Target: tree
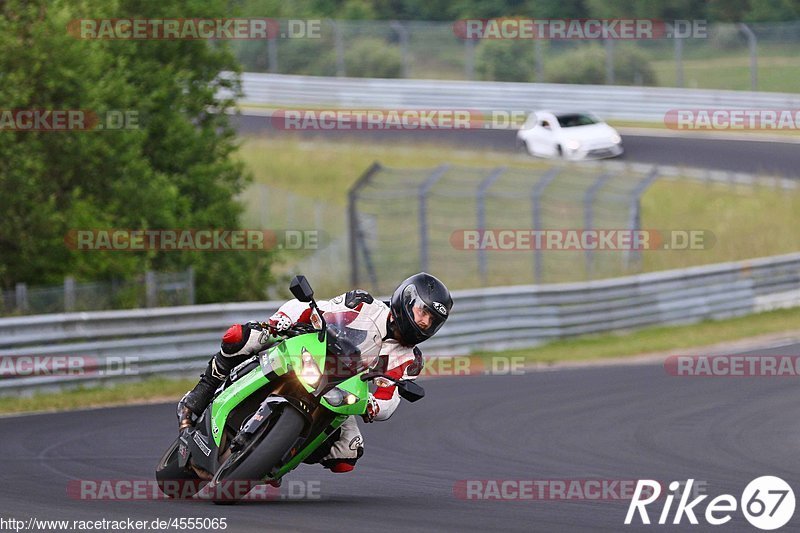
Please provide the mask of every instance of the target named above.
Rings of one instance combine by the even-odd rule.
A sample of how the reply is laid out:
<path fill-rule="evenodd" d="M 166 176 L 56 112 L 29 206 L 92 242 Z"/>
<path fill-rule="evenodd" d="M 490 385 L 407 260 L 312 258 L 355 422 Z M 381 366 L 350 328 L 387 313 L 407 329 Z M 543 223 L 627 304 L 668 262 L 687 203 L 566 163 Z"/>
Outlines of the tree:
<path fill-rule="evenodd" d="M 5 109 L 89 109 L 102 119 L 110 109 L 138 113 L 138 128 L 109 131 L 0 131 L 0 193 L 4 197 L 5 215 L 0 221 L 0 283 L 7 288 L 20 281 L 35 284 L 59 282 L 67 273 L 85 279 L 130 277 L 147 269 L 172 270 L 196 266 L 199 301 L 253 299 L 253 289 L 265 286 L 272 254 L 247 252 L 188 253 L 180 252 L 87 252 L 67 248 L 63 237 L 72 229 L 97 228 L 237 228 L 240 208 L 233 198 L 249 181 L 241 165 L 233 160 L 236 139 L 226 114 L 240 88 L 237 74 L 226 80 L 219 73 L 239 70 L 227 45 L 200 40 L 85 40 L 69 34 L 67 28 L 71 20 L 86 18 L 162 18 L 229 17 L 225 0 L 162 0 L 157 4 L 139 0 L 8 0 L 0 4 L 0 95 Z M 229 89 L 231 97 L 222 99 L 217 95 L 220 89 Z"/>

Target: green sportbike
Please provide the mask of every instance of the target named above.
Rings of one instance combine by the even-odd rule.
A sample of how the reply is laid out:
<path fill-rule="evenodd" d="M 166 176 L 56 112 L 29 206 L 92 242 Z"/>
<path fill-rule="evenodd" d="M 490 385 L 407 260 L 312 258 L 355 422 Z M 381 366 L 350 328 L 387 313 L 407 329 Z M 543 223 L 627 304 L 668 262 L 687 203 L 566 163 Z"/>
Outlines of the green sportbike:
<path fill-rule="evenodd" d="M 277 334 L 264 325 L 262 343 L 265 349 L 233 369 L 195 425 L 182 433 L 165 452 L 156 469 L 156 478 L 161 491 L 170 498 L 187 498 L 204 495 L 216 503 L 233 503 L 245 497 L 250 490 L 260 484 L 278 485 L 283 477 L 303 462 L 318 460 L 322 446 L 350 415 L 363 415 L 366 411 L 369 382 L 377 378 L 396 385 L 401 396 L 412 403 L 424 397 L 424 390 L 413 381 L 397 380 L 385 375 L 387 361 L 380 355 L 382 339 L 379 328 L 369 316 L 354 310 L 322 313 L 315 302 L 312 289 L 304 276 L 295 276 L 290 285 L 291 294 L 311 307 L 311 324 L 297 324 L 287 331 Z"/>

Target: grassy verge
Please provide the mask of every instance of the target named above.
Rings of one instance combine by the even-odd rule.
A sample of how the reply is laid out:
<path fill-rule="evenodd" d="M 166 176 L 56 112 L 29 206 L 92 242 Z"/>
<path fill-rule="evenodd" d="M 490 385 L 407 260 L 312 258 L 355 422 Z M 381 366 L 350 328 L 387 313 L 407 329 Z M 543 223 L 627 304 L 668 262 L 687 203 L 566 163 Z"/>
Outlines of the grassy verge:
<path fill-rule="evenodd" d="M 796 331 L 800 322 L 800 308 L 770 311 L 727 320 L 709 321 L 683 326 L 666 326 L 646 328 L 630 332 L 623 332 L 581 337 L 557 341 L 535 348 L 504 351 L 501 356 L 523 356 L 529 362 L 583 361 L 667 351 L 676 351 L 676 355 L 719 343 L 733 341 L 766 334 Z"/>
<path fill-rule="evenodd" d="M 708 230 L 715 236 L 714 244 L 701 250 L 659 250 L 643 252 L 644 271 L 655 271 L 787 253 L 800 249 L 800 233 L 786 232 L 784 228 L 800 226 L 800 193 L 763 187 L 732 186 L 718 183 L 702 183 L 691 180 L 658 180 L 644 195 L 642 201 L 642 228 L 668 230 Z M 382 143 L 361 144 L 352 142 L 305 140 L 290 138 L 251 138 L 244 141 L 239 154 L 254 174 L 256 181 L 345 208 L 347 189 L 375 159 L 389 167 L 407 168 L 434 167 L 444 162 L 479 168 L 492 168 L 502 165 L 537 170 L 550 166 L 551 162 L 533 159 L 526 155 L 462 149 L 445 145 Z M 344 232 L 344 228 L 327 227 L 328 232 Z M 528 221 L 528 212 L 520 214 L 521 219 Z M 529 268 L 526 262 L 521 268 Z"/>
<path fill-rule="evenodd" d="M 541 169 L 549 166 L 546 162 L 534 160 L 523 154 L 512 154 L 481 150 L 458 148 L 446 144 L 387 142 L 365 144 L 351 141 L 335 141 L 284 136 L 279 138 L 267 137 L 253 137 L 244 140 L 239 151 L 239 156 L 253 174 L 256 182 L 302 195 L 345 206 L 348 189 L 374 161 L 380 161 L 383 166 L 405 168 L 433 168 L 445 162 L 473 167 L 518 166 L 524 168 Z"/>
<path fill-rule="evenodd" d="M 628 333 L 605 334 L 558 341 L 535 348 L 476 354 L 482 356 L 524 357 L 526 361 L 547 363 L 569 361 L 584 361 L 665 351 L 675 351 L 677 355 L 691 350 L 695 352 L 704 346 L 766 334 L 796 331 L 800 322 L 800 309 L 789 309 L 772 311 L 738 318 L 719 321 L 708 321 L 692 325 L 648 328 Z M 161 378 L 153 378 L 141 382 L 120 384 L 110 388 L 84 388 L 56 393 L 38 394 L 31 397 L 13 397 L 0 399 L 0 413 L 16 413 L 40 411 L 60 411 L 83 408 L 134 404 L 160 400 L 177 402 L 180 397 L 196 383 L 191 380 L 169 380 Z"/>
<path fill-rule="evenodd" d="M 0 413 L 13 413 L 43 411 L 60 411 L 91 407 L 134 404 L 160 399 L 177 402 L 182 396 L 196 384 L 196 380 L 172 380 L 161 378 L 150 378 L 139 382 L 117 384 L 108 388 L 99 386 L 89 387 L 82 387 L 71 390 L 49 393 L 38 393 L 28 397 L 8 397 L 0 398 Z"/>
<path fill-rule="evenodd" d="M 710 59 L 684 59 L 683 64 L 683 74 L 686 87 L 704 89 L 750 90 L 750 59 L 746 53 L 733 57 L 725 57 Z M 758 91 L 796 93 L 800 77 L 798 68 L 800 61 L 796 56 L 760 57 L 758 59 Z M 661 86 L 674 86 L 676 82 L 676 69 L 674 60 L 652 61 L 652 65 Z"/>

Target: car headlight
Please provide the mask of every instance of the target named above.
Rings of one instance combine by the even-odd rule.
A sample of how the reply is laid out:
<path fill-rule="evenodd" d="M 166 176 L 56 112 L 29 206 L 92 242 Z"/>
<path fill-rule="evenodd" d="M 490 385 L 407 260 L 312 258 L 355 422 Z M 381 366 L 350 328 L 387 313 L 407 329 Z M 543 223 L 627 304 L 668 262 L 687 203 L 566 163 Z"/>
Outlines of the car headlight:
<path fill-rule="evenodd" d="M 329 402 L 329 404 L 335 407 L 345 404 L 348 405 L 352 405 L 358 402 L 359 398 L 355 395 L 336 387 L 335 387 L 322 396 Z"/>
<path fill-rule="evenodd" d="M 301 354 L 302 362 L 302 368 L 299 377 L 310 386 L 316 386 L 321 378 L 321 371 L 310 353 L 303 347 Z"/>
<path fill-rule="evenodd" d="M 581 146 L 580 142 L 574 139 L 567 139 L 565 143 L 566 147 L 571 150 L 578 150 Z"/>
<path fill-rule="evenodd" d="M 617 134 L 613 134 L 611 138 L 611 142 L 615 144 L 619 144 L 621 141 L 621 137 Z"/>

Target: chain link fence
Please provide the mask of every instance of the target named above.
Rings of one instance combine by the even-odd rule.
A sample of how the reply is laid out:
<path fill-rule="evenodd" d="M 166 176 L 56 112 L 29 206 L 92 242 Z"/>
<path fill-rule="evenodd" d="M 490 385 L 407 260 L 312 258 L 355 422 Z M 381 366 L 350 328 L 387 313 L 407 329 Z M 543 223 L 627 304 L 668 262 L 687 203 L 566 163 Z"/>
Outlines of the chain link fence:
<path fill-rule="evenodd" d="M 509 230 L 516 235 L 528 231 L 554 230 L 560 232 L 594 229 L 640 230 L 639 199 L 657 176 L 656 169 L 641 171 L 624 167 L 612 170 L 596 167 L 556 166 L 538 171 L 504 167 L 481 169 L 443 165 L 430 169 L 406 169 L 386 168 L 376 162 L 352 188 L 349 194 L 351 283 L 381 293 L 391 292 L 396 281 L 421 270 L 432 272 L 448 280 L 455 288 L 547 283 L 605 278 L 639 272 L 641 268 L 640 251 L 598 250 L 564 248 L 546 252 L 530 243 L 516 243 L 505 248 L 485 238 Z"/>
<path fill-rule="evenodd" d="M 298 21 L 280 20 L 281 30 L 273 39 L 234 42 L 235 51 L 246 72 L 361 77 L 512 81 L 558 83 L 607 84 L 789 92 L 797 92 L 797 72 L 800 62 L 796 51 L 800 41 L 800 22 L 748 24 L 703 24 L 695 36 L 680 38 L 660 38 L 636 40 L 564 39 L 465 39 L 460 37 L 456 22 L 336 20 L 300 21 L 312 27 L 314 31 L 292 32 Z"/>
<path fill-rule="evenodd" d="M 0 291 L 0 312 L 3 316 L 12 315 L 41 314 L 83 311 L 190 305 L 195 304 L 195 282 L 193 270 L 190 268 L 184 272 L 160 273 L 149 271 L 135 279 L 126 281 L 76 282 L 74 278 L 66 277 L 62 285 L 42 287 L 29 287 L 24 283 L 18 283 L 14 290 Z"/>
<path fill-rule="evenodd" d="M 315 289 L 321 294 L 336 294 L 347 290 L 346 283 L 349 274 L 347 230 L 347 214 L 344 206 L 305 196 L 264 184 L 257 183 L 251 185 L 239 198 L 244 207 L 242 222 L 244 228 L 268 230 L 285 235 L 287 231 L 294 235 L 299 235 L 297 239 L 278 239 L 280 248 L 277 262 L 271 267 L 276 281 L 268 288 L 268 296 L 272 299 L 289 298 L 288 280 L 297 273 L 304 273 L 314 284 Z"/>

